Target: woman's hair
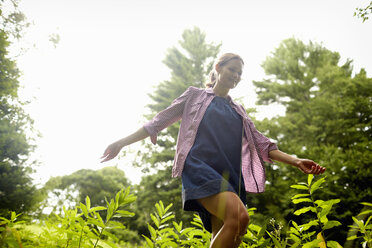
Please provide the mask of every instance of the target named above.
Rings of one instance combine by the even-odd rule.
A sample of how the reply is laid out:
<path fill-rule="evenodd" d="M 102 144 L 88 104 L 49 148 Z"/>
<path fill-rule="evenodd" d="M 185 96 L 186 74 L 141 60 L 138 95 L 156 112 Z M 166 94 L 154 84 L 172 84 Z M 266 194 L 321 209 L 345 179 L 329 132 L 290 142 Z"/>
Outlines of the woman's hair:
<path fill-rule="evenodd" d="M 209 74 L 209 79 L 205 85 L 208 88 L 214 87 L 217 77 L 217 72 L 215 68 L 217 64 L 220 67 L 224 66 L 226 63 L 234 59 L 237 59 L 241 61 L 244 66 L 244 62 L 243 60 L 239 55 L 232 53 L 226 53 L 224 54 L 223 54 L 216 60 L 214 65 L 210 73 Z"/>

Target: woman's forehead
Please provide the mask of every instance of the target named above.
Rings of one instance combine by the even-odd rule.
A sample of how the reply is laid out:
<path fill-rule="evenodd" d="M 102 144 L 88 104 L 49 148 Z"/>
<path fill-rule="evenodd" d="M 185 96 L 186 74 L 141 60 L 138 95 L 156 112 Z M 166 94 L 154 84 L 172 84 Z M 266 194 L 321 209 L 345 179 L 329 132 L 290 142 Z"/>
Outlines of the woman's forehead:
<path fill-rule="evenodd" d="M 225 65 L 231 67 L 239 68 L 243 68 L 244 64 L 239 59 L 235 58 L 231 60 L 226 63 Z"/>

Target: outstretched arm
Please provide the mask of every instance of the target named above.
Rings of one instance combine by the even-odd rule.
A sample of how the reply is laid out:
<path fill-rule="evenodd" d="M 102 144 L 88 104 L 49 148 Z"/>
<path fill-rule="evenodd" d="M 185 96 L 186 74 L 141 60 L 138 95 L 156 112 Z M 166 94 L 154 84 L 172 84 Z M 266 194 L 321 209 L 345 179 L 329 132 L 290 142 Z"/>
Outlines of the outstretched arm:
<path fill-rule="evenodd" d="M 269 157 L 273 160 L 274 160 L 288 164 L 296 167 L 306 174 L 316 174 L 316 175 L 324 173 L 326 169 L 318 164 L 311 160 L 305 159 L 300 159 L 285 153 L 279 150 L 273 150 L 269 152 Z"/>
<path fill-rule="evenodd" d="M 120 151 L 123 147 L 131 144 L 144 139 L 149 136 L 148 132 L 143 128 L 145 127 L 141 127 L 140 129 L 130 135 L 115 142 L 109 145 L 104 152 L 103 156 L 100 158 L 103 159 L 101 163 L 112 159 L 117 156 Z"/>

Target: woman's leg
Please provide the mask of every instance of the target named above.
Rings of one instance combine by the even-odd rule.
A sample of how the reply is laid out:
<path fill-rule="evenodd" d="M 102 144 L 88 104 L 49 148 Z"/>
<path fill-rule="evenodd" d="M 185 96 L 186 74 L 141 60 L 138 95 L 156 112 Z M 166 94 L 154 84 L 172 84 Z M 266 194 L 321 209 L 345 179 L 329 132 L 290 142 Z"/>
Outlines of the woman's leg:
<path fill-rule="evenodd" d="M 223 221 L 215 216 L 216 215 L 211 215 L 211 219 L 212 233 L 212 238 L 213 240 L 216 236 L 218 232 L 219 232 L 223 225 Z"/>
<path fill-rule="evenodd" d="M 215 195 L 200 199 L 198 200 L 203 206 L 208 211 L 213 215 L 212 220 L 212 228 L 213 236 L 211 244 L 211 248 L 239 247 L 240 241 L 240 236 L 244 235 L 246 231 L 249 221 L 249 217 L 246 209 L 244 205 L 238 196 L 234 193 L 229 191 L 224 191 L 226 192 L 221 192 Z M 219 223 L 213 218 L 217 218 L 223 221 L 223 225 L 216 234 L 214 229 L 218 229 Z"/>

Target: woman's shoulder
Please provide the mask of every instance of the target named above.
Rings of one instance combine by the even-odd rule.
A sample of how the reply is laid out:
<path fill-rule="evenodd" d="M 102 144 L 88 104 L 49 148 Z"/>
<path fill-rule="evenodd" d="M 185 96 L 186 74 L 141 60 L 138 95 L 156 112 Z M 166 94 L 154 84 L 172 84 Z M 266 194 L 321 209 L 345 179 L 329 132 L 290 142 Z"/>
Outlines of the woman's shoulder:
<path fill-rule="evenodd" d="M 205 91 L 205 89 L 204 88 L 200 88 L 193 86 L 189 86 L 187 90 L 193 92 L 200 92 L 200 93 Z"/>
<path fill-rule="evenodd" d="M 204 92 L 205 94 L 205 89 L 203 88 L 199 88 L 194 86 L 190 86 L 186 89 L 185 93 L 186 95 L 190 95 L 194 97 L 197 97 L 203 94 Z"/>

